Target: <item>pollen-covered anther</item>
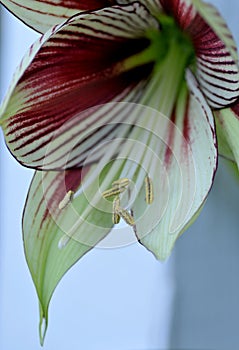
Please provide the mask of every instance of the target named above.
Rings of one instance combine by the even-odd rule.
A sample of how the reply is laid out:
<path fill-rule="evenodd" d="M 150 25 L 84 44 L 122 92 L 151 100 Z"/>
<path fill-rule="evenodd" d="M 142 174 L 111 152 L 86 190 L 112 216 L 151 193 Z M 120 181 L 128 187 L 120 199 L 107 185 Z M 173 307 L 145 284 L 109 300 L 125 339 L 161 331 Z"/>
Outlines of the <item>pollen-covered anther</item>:
<path fill-rule="evenodd" d="M 120 206 L 116 208 L 116 212 L 128 225 L 133 226 L 135 225 L 135 222 L 133 217 L 126 209 L 122 208 Z"/>
<path fill-rule="evenodd" d="M 146 176 L 145 179 L 145 196 L 146 194 L 145 199 L 147 204 L 152 204 L 154 198 L 153 191 L 153 186 L 152 179 L 148 176 Z"/>
<path fill-rule="evenodd" d="M 112 187 L 114 188 L 111 188 L 107 190 L 105 190 L 102 194 L 102 195 L 105 199 L 110 198 L 116 196 L 117 196 L 125 191 L 125 188 L 121 187 L 123 188 Z"/>
<path fill-rule="evenodd" d="M 113 203 L 113 207 L 112 220 L 113 224 L 118 224 L 120 221 L 120 216 L 117 212 L 118 208 L 120 208 L 120 201 L 119 196 L 118 196 L 114 198 Z"/>
<path fill-rule="evenodd" d="M 117 196 L 124 192 L 127 188 L 130 182 L 128 178 L 121 178 L 117 180 L 115 180 L 112 184 L 112 188 L 109 189 L 103 192 L 102 195 L 105 199 L 112 197 Z"/>
<path fill-rule="evenodd" d="M 132 226 L 133 230 L 137 238 L 137 233 L 136 224 L 135 224 L 133 225 Z M 134 220 L 134 213 L 133 209 L 130 209 L 130 214 Z"/>
<path fill-rule="evenodd" d="M 126 189 L 128 186 L 130 182 L 128 178 L 121 178 L 117 180 L 112 183 L 113 188 L 118 188 L 118 189 L 122 188 Z"/>
<path fill-rule="evenodd" d="M 69 190 L 66 194 L 62 200 L 59 204 L 59 206 L 58 206 L 60 210 L 64 209 L 73 199 L 74 192 L 71 190 Z"/>

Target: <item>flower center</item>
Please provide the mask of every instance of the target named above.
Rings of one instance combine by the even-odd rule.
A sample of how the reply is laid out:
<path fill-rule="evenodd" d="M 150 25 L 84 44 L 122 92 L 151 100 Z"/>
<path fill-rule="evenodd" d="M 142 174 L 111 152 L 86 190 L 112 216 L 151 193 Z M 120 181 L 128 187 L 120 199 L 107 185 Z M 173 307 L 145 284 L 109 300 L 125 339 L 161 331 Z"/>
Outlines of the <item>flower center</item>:
<path fill-rule="evenodd" d="M 173 107 L 180 92 L 182 85 L 185 81 L 185 71 L 188 67 L 194 72 L 196 65 L 196 57 L 193 44 L 188 35 L 179 28 L 172 17 L 162 14 L 158 15 L 158 20 L 160 24 L 160 30 L 150 29 L 147 31 L 146 36 L 149 40 L 150 44 L 146 49 L 132 56 L 127 58 L 122 62 L 120 62 L 120 71 L 128 71 L 137 67 L 142 67 L 147 64 L 154 63 L 150 82 L 141 102 L 143 104 L 154 108 L 169 117 Z"/>
<path fill-rule="evenodd" d="M 164 48 L 162 47 L 160 48 L 165 50 L 163 56 L 166 60 L 172 46 L 177 47 L 178 51 L 181 53 L 184 58 L 185 62 L 185 68 L 194 65 L 195 59 L 195 54 L 193 44 L 189 36 L 179 28 L 173 17 L 162 14 L 158 17 L 161 27 L 161 31 L 157 33 L 152 33 L 152 43 L 157 40 L 164 43 Z M 161 53 L 159 57 L 163 54 Z M 161 60 L 159 58 L 157 61 Z"/>
<path fill-rule="evenodd" d="M 129 70 L 138 66 L 146 64 L 155 62 L 156 65 L 161 64 L 166 60 L 170 54 L 172 47 L 177 48 L 178 53 L 184 58 L 184 68 L 189 67 L 193 67 L 195 63 L 195 57 L 194 47 L 189 36 L 179 28 L 172 17 L 162 14 L 157 17 L 158 18 L 160 25 L 161 30 L 149 29 L 146 33 L 146 37 L 149 39 L 150 43 L 148 47 L 145 50 L 125 59 L 121 64 L 122 70 Z M 177 60 L 173 63 L 177 65 Z"/>

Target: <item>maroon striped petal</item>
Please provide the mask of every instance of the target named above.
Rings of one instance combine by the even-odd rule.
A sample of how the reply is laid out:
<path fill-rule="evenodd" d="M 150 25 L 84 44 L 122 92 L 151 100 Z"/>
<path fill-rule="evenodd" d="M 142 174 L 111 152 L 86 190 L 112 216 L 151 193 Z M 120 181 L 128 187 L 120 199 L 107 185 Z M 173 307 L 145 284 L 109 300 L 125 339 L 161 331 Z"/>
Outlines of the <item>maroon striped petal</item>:
<path fill-rule="evenodd" d="M 81 144 L 92 136 L 97 138 L 97 131 L 103 132 L 104 137 L 111 133 L 111 129 L 102 130 L 103 124 L 97 124 L 104 115 L 106 124 L 114 121 L 121 122 L 128 116 L 127 103 L 125 113 L 123 106 L 120 114 L 116 114 L 117 104 L 108 108 L 105 104 L 112 101 L 133 101 L 137 102 L 144 91 L 144 87 L 153 67 L 153 63 L 145 64 L 142 69 L 136 68 L 124 71 L 123 60 L 142 51 L 148 46 L 149 42 L 144 33 L 150 28 L 158 28 L 157 22 L 143 6 L 138 3 L 122 7 L 118 6 L 78 16 L 69 20 L 65 25 L 59 26 L 41 38 L 37 44 L 30 50 L 16 75 L 2 108 L 2 125 L 8 147 L 13 154 L 22 164 L 36 168 L 44 168 L 44 161 L 48 169 L 53 169 L 71 166 L 81 166 L 85 156 L 71 163 L 74 158 L 84 153 L 85 148 L 81 149 Z M 58 159 L 66 154 L 61 152 L 60 147 L 72 137 L 71 133 L 78 141 L 76 148 L 78 150 L 68 159 L 67 164 L 55 164 L 53 159 Z M 58 130 L 67 134 L 67 139 L 62 139 L 57 148 L 51 147 L 51 161 L 45 159 L 53 137 Z M 88 128 L 95 125 L 95 130 L 87 133 Z M 67 151 L 69 155 L 70 148 L 68 146 Z"/>
<path fill-rule="evenodd" d="M 234 42 L 231 34 L 226 24 L 217 11 L 213 6 L 197 1 L 200 4 L 196 7 L 202 10 L 203 16 L 199 13 L 194 5 L 195 1 L 177 0 L 161 0 L 162 5 L 167 12 L 173 14 L 180 27 L 190 36 L 194 46 L 197 59 L 197 77 L 201 87 L 210 105 L 215 108 L 220 108 L 232 104 L 237 98 L 239 94 L 239 70 L 237 62 L 236 46 Z"/>
<path fill-rule="evenodd" d="M 23 0 L 25 1 L 17 0 L 2 0 L 1 2 L 5 7 L 26 24 L 37 31 L 43 33 L 47 31 L 51 27 L 64 21 L 77 13 L 84 11 L 94 10 L 110 6 L 117 2 L 113 0 L 89 0 L 85 1 L 79 0 L 61 0 L 57 1 L 51 0 Z"/>
<path fill-rule="evenodd" d="M 163 8 L 166 12 L 167 13 L 173 15 L 173 16 L 179 25 L 182 29 L 182 30 L 186 30 L 190 24 L 191 24 L 194 19 L 196 15 L 196 11 L 194 7 L 193 6 L 191 1 L 183 0 L 160 0 L 160 2 Z"/>

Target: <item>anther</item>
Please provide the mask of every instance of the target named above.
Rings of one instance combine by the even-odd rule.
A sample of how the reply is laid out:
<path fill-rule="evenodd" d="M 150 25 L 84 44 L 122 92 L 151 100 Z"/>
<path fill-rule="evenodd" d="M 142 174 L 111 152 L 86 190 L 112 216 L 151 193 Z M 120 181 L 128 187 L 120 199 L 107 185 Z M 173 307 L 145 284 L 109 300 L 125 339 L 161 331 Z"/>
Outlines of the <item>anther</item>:
<path fill-rule="evenodd" d="M 148 176 L 146 176 L 145 179 L 145 185 L 146 203 L 148 204 L 152 204 L 154 198 L 153 193 L 153 186 L 151 178 Z"/>
<path fill-rule="evenodd" d="M 72 201 L 74 193 L 72 190 L 69 190 L 66 194 L 62 200 L 59 204 L 59 209 L 61 210 L 63 209 Z"/>
<path fill-rule="evenodd" d="M 118 208 L 120 208 L 120 201 L 119 196 L 118 196 L 114 198 L 113 203 L 113 207 L 112 220 L 113 224 L 118 224 L 120 221 L 120 216 L 117 212 Z"/>
<path fill-rule="evenodd" d="M 129 184 L 129 179 L 127 178 L 121 178 L 117 180 L 112 183 L 113 188 L 122 188 L 126 189 Z"/>
<path fill-rule="evenodd" d="M 122 218 L 128 225 L 133 226 L 135 225 L 135 223 L 134 219 L 130 213 L 126 210 L 120 207 L 119 207 L 117 208 L 116 209 L 116 213 L 122 217 Z"/>
<path fill-rule="evenodd" d="M 103 192 L 102 195 L 105 199 L 108 198 L 112 197 L 117 196 L 121 193 L 124 192 L 125 188 L 118 188 L 114 187 L 116 188 L 111 188 Z"/>

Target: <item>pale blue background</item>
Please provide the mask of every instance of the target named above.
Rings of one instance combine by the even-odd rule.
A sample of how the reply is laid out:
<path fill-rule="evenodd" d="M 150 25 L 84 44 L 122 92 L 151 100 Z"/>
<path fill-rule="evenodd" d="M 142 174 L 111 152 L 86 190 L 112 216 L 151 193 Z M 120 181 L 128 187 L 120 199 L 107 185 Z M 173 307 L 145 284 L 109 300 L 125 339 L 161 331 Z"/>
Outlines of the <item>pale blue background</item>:
<path fill-rule="evenodd" d="M 44 349 L 48 350 L 59 349 L 108 350 L 197 349 L 233 350 L 239 348 L 239 304 L 238 300 L 239 290 L 239 247 L 238 212 L 239 188 L 233 178 L 225 171 L 220 171 L 209 199 L 199 219 L 178 242 L 173 255 L 166 264 L 159 263 L 144 248 L 137 244 L 119 249 L 95 249 L 82 259 L 64 278 L 55 292 L 50 309 L 50 321 Z M 1 198 L 0 281 L 0 349 L 9 350 L 22 349 L 27 350 L 40 349 L 38 338 L 38 306 L 35 291 L 24 258 L 20 227 L 22 210 L 27 191 L 32 175 L 32 171 L 19 166 L 6 150 L 1 135 L 0 156 L 1 177 L 0 188 Z M 6 16 L 1 24 L 1 97 L 5 91 L 15 67 L 31 42 L 35 40 L 35 34 L 28 30 L 11 16 Z M 224 13 L 238 41 L 239 35 L 239 4 L 236 0 L 218 1 L 213 1 Z"/>

